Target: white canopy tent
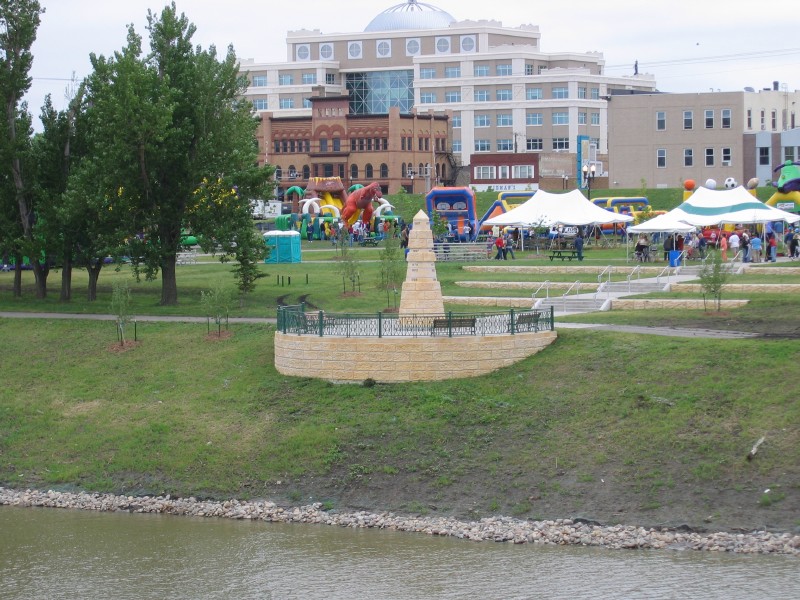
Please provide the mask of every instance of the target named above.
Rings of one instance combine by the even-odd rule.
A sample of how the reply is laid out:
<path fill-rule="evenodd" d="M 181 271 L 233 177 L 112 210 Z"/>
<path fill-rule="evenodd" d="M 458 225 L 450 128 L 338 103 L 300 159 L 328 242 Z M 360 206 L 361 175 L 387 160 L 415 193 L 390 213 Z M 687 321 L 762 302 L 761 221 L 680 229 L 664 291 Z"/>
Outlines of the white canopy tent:
<path fill-rule="evenodd" d="M 486 220 L 481 225 L 495 226 L 546 227 L 559 224 L 577 226 L 624 223 L 634 221 L 631 216 L 606 210 L 588 201 L 581 191 L 575 190 L 558 194 L 538 190 L 531 198 L 521 205 L 509 211 Z"/>
<path fill-rule="evenodd" d="M 680 220 L 670 213 L 666 213 L 655 217 L 642 223 L 628 227 L 627 231 L 630 233 L 654 233 L 658 232 L 687 233 L 695 230 L 696 226 Z"/>

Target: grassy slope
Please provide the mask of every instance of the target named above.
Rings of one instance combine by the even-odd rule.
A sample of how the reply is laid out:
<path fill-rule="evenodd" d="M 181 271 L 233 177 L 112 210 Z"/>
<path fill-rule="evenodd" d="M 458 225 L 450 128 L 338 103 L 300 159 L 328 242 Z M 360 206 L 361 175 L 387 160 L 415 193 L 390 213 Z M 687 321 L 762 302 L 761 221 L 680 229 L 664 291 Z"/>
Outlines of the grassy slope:
<path fill-rule="evenodd" d="M 115 335 L 111 323 L 0 319 L 0 351 L 5 358 L 0 396 L 0 484 L 17 486 L 63 486 L 131 493 L 165 493 L 274 498 L 294 503 L 320 499 L 337 508 L 365 508 L 478 516 L 497 512 L 535 518 L 577 515 L 610 522 L 691 524 L 716 528 L 800 525 L 800 458 L 797 344 L 791 339 L 722 340 L 667 338 L 561 329 L 556 345 L 516 366 L 476 379 L 402 385 L 336 386 L 318 380 L 280 377 L 273 368 L 271 332 L 262 325 L 236 325 L 230 341 L 207 341 L 205 325 L 139 324 L 140 346 L 123 353 L 109 351 Z M 372 311 L 386 306 L 385 294 L 371 287 L 378 265 L 364 262 L 362 297 L 341 299 L 340 279 L 331 263 L 265 267 L 272 275 L 236 314 L 272 316 L 279 297 L 292 303 L 302 296 L 330 310 Z M 767 295 L 728 315 L 706 315 L 700 312 L 608 313 L 585 320 L 800 332 L 800 298 Z M 167 310 L 156 306 L 159 282 L 134 284 L 137 313 L 200 313 L 199 293 L 230 268 L 210 265 L 180 269 L 181 307 Z M 9 274 L 0 274 L 0 309 L 52 310 L 62 308 L 55 301 L 11 300 Z M 104 273 L 100 302 L 90 305 L 77 297 L 70 311 L 107 313 L 111 279 L 128 274 Z M 460 271 L 453 265 L 441 265 L 444 293 L 452 292 Z M 751 446 L 763 434 L 767 439 L 753 462 L 744 459 Z M 277 285 L 277 274 L 293 275 L 292 287 Z"/>

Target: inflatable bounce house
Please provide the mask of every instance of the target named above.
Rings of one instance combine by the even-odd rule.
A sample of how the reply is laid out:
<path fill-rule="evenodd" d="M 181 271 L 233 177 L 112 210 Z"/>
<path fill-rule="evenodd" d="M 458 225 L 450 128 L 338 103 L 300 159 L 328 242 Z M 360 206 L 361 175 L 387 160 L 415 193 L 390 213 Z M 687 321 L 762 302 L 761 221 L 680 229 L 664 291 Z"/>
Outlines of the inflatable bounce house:
<path fill-rule="evenodd" d="M 491 228 L 482 224 L 490 218 L 504 214 L 522 204 L 528 200 L 533 196 L 534 192 L 530 191 L 508 191 L 506 192 L 499 192 L 497 198 L 479 221 L 480 225 L 478 229 L 482 232 L 487 233 Z"/>
<path fill-rule="evenodd" d="M 458 232 L 459 238 L 465 241 L 473 241 L 477 233 L 476 198 L 473 190 L 468 187 L 433 187 L 426 196 L 426 211 L 432 220 L 434 213 L 446 219 L 450 225 L 452 231 Z M 470 224 L 470 234 L 467 240 L 463 235 L 465 222 Z"/>
<path fill-rule="evenodd" d="M 777 167 L 774 172 L 780 171 L 780 175 L 777 181 L 771 183 L 777 190 L 766 202 L 766 204 L 789 212 L 800 212 L 800 162 L 787 161 L 785 163 Z"/>
<path fill-rule="evenodd" d="M 339 177 L 316 177 L 309 179 L 305 190 L 296 185 L 286 191 L 286 197 L 300 198 L 296 201 L 297 212 L 293 212 L 289 219 L 276 218 L 276 229 L 287 231 L 299 225 L 300 237 L 310 239 L 324 239 L 324 223 L 343 222 L 351 226 L 357 219 L 370 224 L 371 230 L 375 230 L 376 221 L 380 222 L 397 219 L 391 212 L 393 206 L 383 199 L 379 186 L 375 181 L 365 186 L 358 184 L 351 186 L 347 191 Z"/>

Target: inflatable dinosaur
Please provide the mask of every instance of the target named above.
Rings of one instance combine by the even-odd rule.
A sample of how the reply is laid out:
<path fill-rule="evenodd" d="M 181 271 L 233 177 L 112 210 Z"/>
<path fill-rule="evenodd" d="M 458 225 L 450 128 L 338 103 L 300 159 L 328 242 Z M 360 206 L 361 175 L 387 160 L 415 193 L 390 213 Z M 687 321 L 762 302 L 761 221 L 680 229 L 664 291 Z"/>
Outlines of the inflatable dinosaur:
<path fill-rule="evenodd" d="M 347 223 L 351 223 L 357 220 L 359 211 L 361 211 L 361 221 L 366 224 L 370 223 L 374 211 L 372 203 L 383 198 L 380 188 L 380 186 L 377 182 L 373 182 L 365 186 L 355 190 L 347 196 L 341 215 L 342 220 Z"/>

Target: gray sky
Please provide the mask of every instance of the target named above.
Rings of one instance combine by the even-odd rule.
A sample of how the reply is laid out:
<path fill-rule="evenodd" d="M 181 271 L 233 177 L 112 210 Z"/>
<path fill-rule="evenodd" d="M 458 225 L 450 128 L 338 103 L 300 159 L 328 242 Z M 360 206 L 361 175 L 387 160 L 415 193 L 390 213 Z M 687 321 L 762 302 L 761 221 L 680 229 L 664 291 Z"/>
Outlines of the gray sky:
<path fill-rule="evenodd" d="M 635 2 L 628 0 L 554 2 L 523 0 L 434 0 L 429 3 L 448 12 L 458 20 L 493 19 L 513 28 L 526 23 L 540 26 L 542 52 L 599 51 L 604 54 L 608 75 L 630 75 L 638 59 L 640 73 L 653 73 L 660 91 L 672 92 L 736 91 L 745 87 L 764 88 L 777 81 L 792 91 L 800 87 L 800 17 L 788 0 L 725 0 L 674 0 L 666 2 Z M 197 27 L 194 42 L 206 48 L 213 44 L 222 52 L 232 43 L 239 57 L 271 62 L 286 61 L 286 31 L 317 28 L 324 33 L 362 32 L 374 16 L 402 0 L 345 0 L 337 3 L 320 0 L 177 0 L 176 5 Z M 46 9 L 34 48 L 33 85 L 27 99 L 36 123 L 45 95 L 49 92 L 57 109 L 65 108 L 65 89 L 73 72 L 79 80 L 90 73 L 89 53 L 109 55 L 125 46 L 126 24 L 133 23 L 147 46 L 146 15 L 149 8 L 159 13 L 166 0 L 39 0 Z"/>

